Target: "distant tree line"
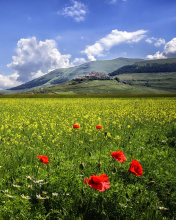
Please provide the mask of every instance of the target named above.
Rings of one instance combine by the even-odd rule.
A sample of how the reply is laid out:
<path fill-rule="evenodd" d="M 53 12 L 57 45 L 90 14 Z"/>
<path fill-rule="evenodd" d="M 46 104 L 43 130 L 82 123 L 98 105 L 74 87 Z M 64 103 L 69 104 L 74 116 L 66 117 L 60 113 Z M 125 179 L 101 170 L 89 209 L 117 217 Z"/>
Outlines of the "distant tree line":
<path fill-rule="evenodd" d="M 167 63 L 163 64 L 153 63 L 152 64 L 148 64 L 141 66 L 143 65 L 127 65 L 122 67 L 115 71 L 111 73 L 109 73 L 110 76 L 114 76 L 119 74 L 130 73 L 151 73 L 168 72 L 176 72 L 176 63 Z"/>

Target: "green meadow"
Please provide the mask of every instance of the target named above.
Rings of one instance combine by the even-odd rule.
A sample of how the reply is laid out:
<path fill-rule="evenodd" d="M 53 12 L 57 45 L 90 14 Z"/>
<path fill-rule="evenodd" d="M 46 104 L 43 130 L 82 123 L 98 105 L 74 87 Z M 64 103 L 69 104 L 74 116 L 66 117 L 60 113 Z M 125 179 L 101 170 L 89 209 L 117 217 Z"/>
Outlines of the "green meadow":
<path fill-rule="evenodd" d="M 28 98 L 0 98 L 0 219 L 52 219 L 78 220 L 103 219 L 117 220 L 132 219 L 176 219 L 176 213 L 176 97 L 120 97 L 96 98 L 92 97 L 54 98 L 33 98 Z M 97 190 L 85 183 L 85 178 L 106 174 L 110 184 L 110 188 L 103 191 Z M 133 158 L 141 164 L 143 171 L 142 176 L 137 176 L 128 171 Z M 123 164 L 112 157 L 110 153 L 122 150 L 127 159 Z M 49 162 L 45 164 L 39 159 L 38 155 L 49 157 Z M 96 125 L 100 125 L 103 129 L 96 129 Z M 75 123 L 80 128 L 72 128 Z"/>

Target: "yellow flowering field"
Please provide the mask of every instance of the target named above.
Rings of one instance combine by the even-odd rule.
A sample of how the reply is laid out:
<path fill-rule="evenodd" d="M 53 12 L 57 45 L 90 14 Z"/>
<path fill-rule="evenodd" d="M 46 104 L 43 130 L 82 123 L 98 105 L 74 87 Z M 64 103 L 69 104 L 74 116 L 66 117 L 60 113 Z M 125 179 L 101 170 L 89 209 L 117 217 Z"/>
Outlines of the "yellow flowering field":
<path fill-rule="evenodd" d="M 0 219 L 130 219 L 174 219 L 176 215 L 176 169 L 176 98 L 151 98 L 146 98 L 35 98 L 10 98 L 0 99 L 0 172 Z M 98 176 L 106 173 L 108 180 L 108 187 L 100 190 L 94 186 L 95 182 L 90 177 L 94 175 Z M 143 170 L 142 175 L 135 175 L 128 170 L 133 159 L 138 161 Z M 120 162 L 112 157 L 110 153 L 122 151 L 126 158 L 125 162 Z M 41 160 L 42 156 L 47 156 L 47 162 Z M 75 129 L 73 125 L 79 125 Z"/>

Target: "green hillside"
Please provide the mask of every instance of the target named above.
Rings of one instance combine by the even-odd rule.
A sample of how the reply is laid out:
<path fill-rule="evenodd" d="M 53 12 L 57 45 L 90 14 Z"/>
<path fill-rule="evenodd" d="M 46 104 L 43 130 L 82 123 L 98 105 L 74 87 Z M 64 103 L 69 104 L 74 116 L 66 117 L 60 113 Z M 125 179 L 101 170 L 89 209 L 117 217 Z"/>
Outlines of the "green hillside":
<path fill-rule="evenodd" d="M 176 65 L 176 58 L 157 60 L 147 60 L 135 59 L 119 58 L 112 60 L 96 61 L 83 64 L 75 67 L 58 69 L 51 72 L 43 76 L 19 86 L 8 90 L 1 90 L 0 93 L 3 94 L 30 93 L 40 94 L 44 93 L 45 94 L 49 93 L 54 94 L 167 94 L 176 93 L 176 71 L 173 71 Z M 91 72 L 97 72 L 95 71 L 105 73 L 113 76 L 115 80 L 92 80 L 74 81 L 74 79 L 79 76 L 83 76 Z M 142 69 L 145 72 L 141 72 Z M 170 71 L 166 71 L 170 69 Z M 138 70 L 139 72 L 135 71 Z"/>
<path fill-rule="evenodd" d="M 143 60 L 141 59 L 136 59 L 120 58 L 116 58 L 118 59 L 109 60 L 105 60 L 89 62 L 75 67 L 67 68 L 57 69 L 43 76 L 26 83 L 16 87 L 9 89 L 10 91 L 23 90 L 29 90 L 34 89 L 45 88 L 68 81 L 79 76 L 82 76 L 87 74 L 93 71 L 98 72 L 102 72 L 107 74 L 125 65 L 130 65 L 136 62 L 141 61 Z"/>
<path fill-rule="evenodd" d="M 168 72 L 176 72 L 176 58 L 169 58 L 171 59 L 153 60 L 143 61 L 134 63 L 133 65 L 127 65 L 117 69 L 117 70 L 114 71 L 108 74 L 111 76 L 113 76 L 126 73 L 151 73 Z"/>
<path fill-rule="evenodd" d="M 155 60 L 157 59 L 153 60 L 145 60 L 137 62 L 135 62 L 135 65 L 144 65 L 156 63 L 158 64 L 162 64 L 171 63 L 169 64 L 174 63 L 176 63 L 176 58 L 170 58 L 166 59 L 159 59 Z"/>
<path fill-rule="evenodd" d="M 163 94 L 176 93 L 176 73 L 167 73 L 154 74 L 145 73 L 141 74 L 124 74 L 118 75 L 120 82 L 113 80 L 86 80 L 78 82 L 72 81 L 67 82 L 59 84 L 49 88 L 41 89 L 34 91 L 37 94 L 47 93 L 62 94 L 118 94 Z"/>

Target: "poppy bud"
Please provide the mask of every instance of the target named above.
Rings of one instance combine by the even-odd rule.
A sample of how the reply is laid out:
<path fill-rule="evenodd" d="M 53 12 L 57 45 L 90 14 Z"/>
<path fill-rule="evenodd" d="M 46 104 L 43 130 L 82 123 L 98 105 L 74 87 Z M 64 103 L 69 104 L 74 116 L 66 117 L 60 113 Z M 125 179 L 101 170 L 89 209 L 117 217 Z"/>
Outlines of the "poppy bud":
<path fill-rule="evenodd" d="M 79 203 L 81 206 L 83 203 L 83 202 L 82 198 L 80 198 Z"/>
<path fill-rule="evenodd" d="M 82 171 L 84 168 L 84 163 L 80 163 L 79 167 Z"/>
<path fill-rule="evenodd" d="M 102 166 L 101 165 L 101 162 L 97 162 L 98 167 Z"/>
<path fill-rule="evenodd" d="M 117 169 L 118 168 L 114 167 L 113 172 L 116 173 L 117 173 Z"/>
<path fill-rule="evenodd" d="M 155 182 L 156 181 L 151 181 L 147 184 L 150 186 L 152 186 Z"/>
<path fill-rule="evenodd" d="M 101 214 L 104 216 L 106 216 L 106 213 L 103 211 Z"/>
<path fill-rule="evenodd" d="M 104 134 L 106 138 L 107 135 L 107 132 L 105 130 Z"/>
<path fill-rule="evenodd" d="M 147 206 L 151 205 L 150 204 L 149 200 L 147 203 Z"/>
<path fill-rule="evenodd" d="M 129 196 L 127 192 L 126 194 L 126 198 L 129 198 Z"/>
<path fill-rule="evenodd" d="M 81 189 L 81 195 L 84 195 L 84 191 L 85 190 Z"/>

